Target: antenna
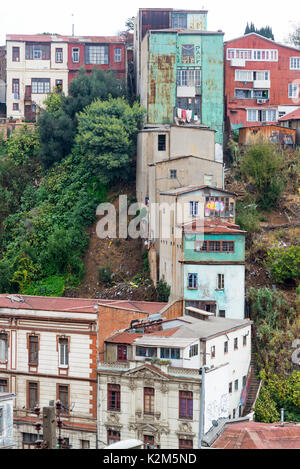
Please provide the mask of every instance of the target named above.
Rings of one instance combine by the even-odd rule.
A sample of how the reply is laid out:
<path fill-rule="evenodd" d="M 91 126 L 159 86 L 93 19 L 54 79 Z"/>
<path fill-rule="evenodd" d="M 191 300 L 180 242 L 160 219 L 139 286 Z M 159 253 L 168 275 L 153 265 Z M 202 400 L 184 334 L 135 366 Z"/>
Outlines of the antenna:
<path fill-rule="evenodd" d="M 74 38 L 75 33 L 74 35 L 75 30 L 74 19 L 74 13 L 72 13 L 71 17 L 72 15 L 72 35 Z"/>

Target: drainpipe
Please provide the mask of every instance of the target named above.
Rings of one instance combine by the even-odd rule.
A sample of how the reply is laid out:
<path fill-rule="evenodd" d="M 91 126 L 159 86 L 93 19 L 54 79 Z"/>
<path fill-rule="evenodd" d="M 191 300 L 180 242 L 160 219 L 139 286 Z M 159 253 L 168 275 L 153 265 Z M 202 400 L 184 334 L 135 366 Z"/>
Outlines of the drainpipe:
<path fill-rule="evenodd" d="M 281 411 L 281 427 L 284 427 L 285 420 L 284 413 L 284 408 L 282 408 Z"/>
<path fill-rule="evenodd" d="M 96 449 L 98 449 L 99 433 L 99 422 L 100 418 L 99 401 L 100 403 L 99 394 L 100 390 L 99 389 L 99 374 L 97 371 L 97 392 L 96 407 L 97 405 L 96 414 Z"/>
<path fill-rule="evenodd" d="M 201 383 L 201 394 L 200 409 L 199 428 L 198 449 L 203 449 L 202 447 L 202 443 L 204 431 L 204 423 L 205 403 L 205 380 L 206 372 L 209 368 L 208 366 L 204 365 L 199 372 L 201 371 L 202 378 Z"/>

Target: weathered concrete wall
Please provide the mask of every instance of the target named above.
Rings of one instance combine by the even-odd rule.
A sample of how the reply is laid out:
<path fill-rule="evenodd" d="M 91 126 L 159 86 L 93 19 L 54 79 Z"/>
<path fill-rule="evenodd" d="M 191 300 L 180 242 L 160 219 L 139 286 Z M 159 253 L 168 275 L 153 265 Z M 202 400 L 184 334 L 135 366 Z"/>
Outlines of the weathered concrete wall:
<path fill-rule="evenodd" d="M 5 393 L 0 393 L 0 410 L 2 414 L 2 426 L 2 433 L 0 428 L 0 450 L 3 448 L 10 448 L 14 446 L 13 429 L 13 395 Z"/>

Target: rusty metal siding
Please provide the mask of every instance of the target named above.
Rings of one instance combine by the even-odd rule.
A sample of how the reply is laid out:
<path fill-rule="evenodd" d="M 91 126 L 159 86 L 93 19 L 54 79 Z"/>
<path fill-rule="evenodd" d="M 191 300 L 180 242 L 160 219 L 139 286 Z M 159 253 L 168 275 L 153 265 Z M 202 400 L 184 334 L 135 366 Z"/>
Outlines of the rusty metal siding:
<path fill-rule="evenodd" d="M 267 126 L 261 126 L 245 127 L 239 130 L 239 144 L 246 145 L 253 144 L 258 142 L 262 140 L 265 141 L 272 141 L 281 145 L 285 145 L 287 141 L 286 138 L 287 136 L 291 138 L 293 143 L 291 144 L 295 144 L 296 136 L 296 130 L 276 125 L 269 125 Z"/>
<path fill-rule="evenodd" d="M 170 26 L 170 10 L 163 11 L 141 11 L 142 31 L 142 39 L 144 38 L 148 30 L 154 29 L 157 30 L 168 29 Z"/>
<path fill-rule="evenodd" d="M 150 50 L 149 59 L 148 111 L 148 122 L 165 124 L 173 122 L 173 110 L 176 99 L 176 33 L 172 34 L 157 33 L 150 34 L 149 43 Z"/>

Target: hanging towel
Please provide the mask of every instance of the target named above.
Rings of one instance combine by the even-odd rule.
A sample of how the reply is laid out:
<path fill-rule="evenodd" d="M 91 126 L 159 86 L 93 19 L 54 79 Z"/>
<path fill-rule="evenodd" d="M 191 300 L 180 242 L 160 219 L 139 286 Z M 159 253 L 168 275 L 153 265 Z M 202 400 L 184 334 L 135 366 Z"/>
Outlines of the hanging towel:
<path fill-rule="evenodd" d="M 186 113 L 187 122 L 190 123 L 192 118 L 192 110 L 187 110 Z"/>
<path fill-rule="evenodd" d="M 185 122 L 186 120 L 186 116 L 187 118 L 186 112 L 187 111 L 183 109 L 182 112 L 182 118 Z"/>
<path fill-rule="evenodd" d="M 181 108 L 177 108 L 177 117 L 180 118 L 182 117 L 182 109 Z"/>

